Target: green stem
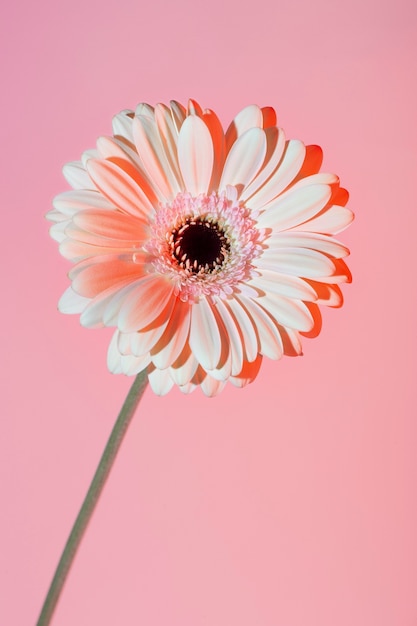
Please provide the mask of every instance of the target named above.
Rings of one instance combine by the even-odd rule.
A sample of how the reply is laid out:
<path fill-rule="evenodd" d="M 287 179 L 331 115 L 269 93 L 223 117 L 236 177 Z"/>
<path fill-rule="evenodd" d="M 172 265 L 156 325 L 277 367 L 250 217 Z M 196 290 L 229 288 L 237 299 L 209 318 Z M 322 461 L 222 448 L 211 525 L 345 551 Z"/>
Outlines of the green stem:
<path fill-rule="evenodd" d="M 66 544 L 48 592 L 38 621 L 36 626 L 48 626 L 51 620 L 66 579 L 77 551 L 112 467 L 126 432 L 147 384 L 147 374 L 145 370 L 137 375 L 131 387 L 114 426 L 86 496 L 77 517 Z"/>

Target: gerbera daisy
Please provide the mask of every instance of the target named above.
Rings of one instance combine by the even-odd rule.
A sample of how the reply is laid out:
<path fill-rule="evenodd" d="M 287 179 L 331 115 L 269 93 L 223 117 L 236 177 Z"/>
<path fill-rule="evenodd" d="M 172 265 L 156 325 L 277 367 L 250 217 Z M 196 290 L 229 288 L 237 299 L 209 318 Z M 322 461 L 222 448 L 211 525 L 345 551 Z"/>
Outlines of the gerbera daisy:
<path fill-rule="evenodd" d="M 150 385 L 157 394 L 165 394 L 176 384 L 186 394 L 199 385 L 206 395 L 216 395 L 228 381 L 240 387 L 256 378 L 263 356 L 278 360 L 282 355 L 301 355 L 301 335 L 314 336 L 320 331 L 319 305 L 342 306 L 342 295 L 338 284 L 350 281 L 350 273 L 343 259 L 349 250 L 332 236 L 347 227 L 354 216 L 345 206 L 348 196 L 335 175 L 319 172 L 323 155 L 319 146 L 306 146 L 299 140 L 287 140 L 282 129 L 277 127 L 275 110 L 251 105 L 239 112 L 225 133 L 215 113 L 190 100 L 187 109 L 174 100 L 169 106 L 140 104 L 135 111 L 124 110 L 113 119 L 113 137 L 100 137 L 96 149 L 83 153 L 82 160 L 65 165 L 63 173 L 73 189 L 56 196 L 48 218 L 54 222 L 50 235 L 60 243 L 60 253 L 75 264 L 69 274 L 72 283 L 59 302 L 61 312 L 81 314 L 81 323 L 88 327 L 111 326 L 116 328 L 108 351 L 108 366 L 112 372 L 133 375 L 147 367 Z"/>

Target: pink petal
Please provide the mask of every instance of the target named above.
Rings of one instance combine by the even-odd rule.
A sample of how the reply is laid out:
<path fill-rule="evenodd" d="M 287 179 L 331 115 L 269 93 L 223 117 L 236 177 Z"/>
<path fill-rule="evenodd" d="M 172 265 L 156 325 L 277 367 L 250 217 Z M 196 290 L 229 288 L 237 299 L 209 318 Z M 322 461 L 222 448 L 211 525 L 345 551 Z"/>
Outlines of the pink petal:
<path fill-rule="evenodd" d="M 122 259 L 117 255 L 108 255 L 91 258 L 78 264 L 70 271 L 69 275 L 72 281 L 73 289 L 79 294 L 85 297 L 93 298 L 108 288 L 123 282 L 127 279 L 134 281 L 143 275 L 143 271 L 142 266 L 136 264 L 129 260 Z"/>
<path fill-rule="evenodd" d="M 87 163 L 88 170 L 92 178 L 100 190 L 107 199 L 122 210 L 134 216 L 146 218 L 153 213 L 154 209 L 147 196 L 143 190 L 131 176 L 127 174 L 125 170 L 108 160 L 92 160 Z"/>
<path fill-rule="evenodd" d="M 123 332 L 131 332 L 143 329 L 154 321 L 165 307 L 173 296 L 174 287 L 168 279 L 162 276 L 150 274 L 137 281 L 135 287 L 127 297 L 122 306 L 119 314 L 118 323 L 119 329 Z"/>
<path fill-rule="evenodd" d="M 111 245 L 122 247 L 128 244 L 134 244 L 142 241 L 147 231 L 147 222 L 138 217 L 114 211 L 109 211 L 94 209 L 89 209 L 75 215 L 72 221 L 73 225 L 93 235 L 98 239 L 94 242 L 102 246 L 106 241 L 111 242 Z"/>
<path fill-rule="evenodd" d="M 184 303 L 177 299 L 164 333 L 158 342 L 153 347 L 151 351 L 152 360 L 155 366 L 160 369 L 164 369 L 172 365 L 180 355 L 183 349 L 189 333 L 191 314 L 191 307 L 188 303 Z"/>
<path fill-rule="evenodd" d="M 143 264 L 147 257 L 139 248 L 136 253 L 132 253 L 132 245 L 122 241 L 101 240 L 93 234 L 77 229 L 70 223 L 65 230 L 65 237 L 60 244 L 59 249 L 63 257 L 68 259 L 75 263 L 79 262 L 95 256 L 122 255 L 131 262 L 137 264 Z M 105 245 L 99 245 L 100 240 Z"/>

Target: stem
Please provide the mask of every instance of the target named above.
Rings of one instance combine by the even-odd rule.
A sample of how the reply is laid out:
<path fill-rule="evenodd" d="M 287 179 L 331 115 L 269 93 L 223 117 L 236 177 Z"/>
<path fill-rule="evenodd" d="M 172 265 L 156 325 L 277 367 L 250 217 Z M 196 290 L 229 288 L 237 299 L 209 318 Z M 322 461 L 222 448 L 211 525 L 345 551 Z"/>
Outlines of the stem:
<path fill-rule="evenodd" d="M 131 387 L 114 426 L 88 491 L 69 536 L 41 611 L 37 626 L 48 626 L 51 620 L 66 579 L 77 551 L 112 467 L 128 427 L 133 417 L 136 408 L 142 396 L 147 384 L 147 374 L 145 369 L 137 375 Z"/>

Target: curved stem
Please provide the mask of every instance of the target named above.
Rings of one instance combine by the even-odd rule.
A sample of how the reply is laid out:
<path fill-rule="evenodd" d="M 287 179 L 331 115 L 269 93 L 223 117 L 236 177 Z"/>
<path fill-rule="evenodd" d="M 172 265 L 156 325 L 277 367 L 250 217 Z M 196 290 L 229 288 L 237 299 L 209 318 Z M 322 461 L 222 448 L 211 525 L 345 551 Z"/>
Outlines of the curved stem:
<path fill-rule="evenodd" d="M 136 408 L 142 396 L 147 384 L 147 374 L 145 369 L 137 375 L 131 387 L 114 426 L 99 463 L 91 484 L 77 517 L 66 544 L 41 611 L 37 626 L 48 626 L 59 598 L 66 579 L 77 551 L 112 467 L 128 427 L 133 417 Z"/>

